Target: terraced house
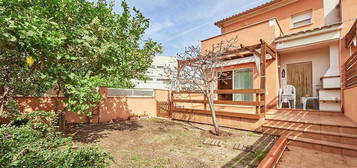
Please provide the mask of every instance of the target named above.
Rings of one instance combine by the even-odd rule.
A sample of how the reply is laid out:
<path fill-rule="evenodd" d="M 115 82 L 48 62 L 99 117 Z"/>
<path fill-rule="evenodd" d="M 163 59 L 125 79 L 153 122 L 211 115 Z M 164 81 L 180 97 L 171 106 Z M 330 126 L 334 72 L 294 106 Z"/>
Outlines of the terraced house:
<path fill-rule="evenodd" d="M 290 144 L 321 150 L 325 152 L 333 152 L 345 155 L 357 156 L 357 52 L 356 32 L 357 0 L 274 0 L 261 5 L 213 23 L 221 29 L 221 34 L 201 41 L 201 45 L 204 50 L 223 40 L 238 37 L 238 48 L 228 52 L 224 58 L 224 78 L 217 83 L 216 107 L 218 119 L 221 125 L 243 129 L 263 131 L 267 133 L 276 134 L 290 133 L 288 137 Z M 190 96 L 191 101 L 175 98 L 174 92 L 174 108 L 172 112 L 172 118 L 207 123 L 211 122 L 209 111 L 205 107 L 206 101 L 200 100 L 199 96 Z"/>

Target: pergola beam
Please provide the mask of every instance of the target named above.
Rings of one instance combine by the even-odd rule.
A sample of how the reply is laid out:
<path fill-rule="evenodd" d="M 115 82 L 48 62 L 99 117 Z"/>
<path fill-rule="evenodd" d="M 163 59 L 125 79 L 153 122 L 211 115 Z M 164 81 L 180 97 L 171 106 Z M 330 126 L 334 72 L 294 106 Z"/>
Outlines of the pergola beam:
<path fill-rule="evenodd" d="M 260 39 L 260 43 L 258 44 L 247 46 L 240 44 L 240 48 L 232 50 L 225 52 L 223 56 L 220 58 L 223 60 L 227 60 L 243 58 L 254 54 L 262 58 L 262 53 L 265 52 L 264 56 L 265 54 L 265 57 L 267 53 L 273 57 L 273 59 L 276 59 L 277 55 L 277 53 L 276 49 L 275 49 L 264 41 L 265 40 Z M 180 64 L 184 64 L 186 62 L 193 62 L 197 60 L 195 59 L 190 59 L 192 60 L 181 61 Z M 262 51 L 263 46 L 265 46 L 265 48 L 263 52 Z M 260 53 L 259 51 L 258 53 L 257 49 L 261 49 Z"/>
<path fill-rule="evenodd" d="M 353 25 L 350 30 L 346 35 L 345 37 L 346 45 L 345 47 L 348 48 L 350 47 L 354 39 L 357 38 L 357 18 L 355 22 Z"/>
<path fill-rule="evenodd" d="M 259 56 L 260 58 L 261 54 L 255 50 L 258 48 L 254 48 L 251 46 L 245 46 L 242 44 L 240 44 L 241 48 L 243 48 L 258 56 Z"/>

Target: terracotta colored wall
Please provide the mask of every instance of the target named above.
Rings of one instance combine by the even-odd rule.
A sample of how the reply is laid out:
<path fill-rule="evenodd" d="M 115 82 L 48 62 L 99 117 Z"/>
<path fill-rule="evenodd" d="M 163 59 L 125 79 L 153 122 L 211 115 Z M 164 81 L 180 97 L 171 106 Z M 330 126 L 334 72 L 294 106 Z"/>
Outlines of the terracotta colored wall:
<path fill-rule="evenodd" d="M 356 11 L 357 1 L 355 0 L 341 0 L 341 15 L 342 19 L 341 19 L 343 23 L 343 27 L 341 31 L 341 63 L 343 63 L 349 58 L 350 54 L 348 49 L 346 48 L 345 47 L 345 37 L 347 33 L 348 33 L 356 19 L 357 19 L 357 9 Z"/>
<path fill-rule="evenodd" d="M 212 45 L 220 42 L 226 40 L 232 39 L 236 37 L 238 38 L 238 43 L 240 43 L 246 45 L 246 46 L 251 45 L 259 44 L 261 42 L 258 40 L 262 39 L 269 43 L 272 43 L 275 37 L 276 30 L 274 26 L 270 26 L 268 22 L 268 21 L 262 23 L 246 28 L 233 32 L 216 36 L 202 41 L 201 43 L 202 51 L 209 50 Z M 239 46 L 239 44 L 237 44 L 237 49 Z"/>
<path fill-rule="evenodd" d="M 168 90 L 155 90 L 155 97 L 107 97 L 107 87 L 100 87 L 99 92 L 101 94 L 106 98 L 100 103 L 98 108 L 93 108 L 93 116 L 89 118 L 89 117 L 77 115 L 76 113 L 70 112 L 66 112 L 65 118 L 68 123 L 88 123 L 107 122 L 113 120 L 124 120 L 129 119 L 130 116 L 138 116 L 147 115 L 151 117 L 157 117 L 157 101 L 164 101 L 168 100 Z M 29 112 L 41 110 L 46 111 L 55 111 L 56 99 L 55 97 L 19 97 L 15 99 L 19 104 L 21 112 Z M 63 103 L 60 103 L 60 108 L 63 109 Z M 5 121 L 5 119 L 0 119 L 1 122 Z M 64 99 L 60 97 L 61 101 Z"/>
<path fill-rule="evenodd" d="M 222 28 L 222 33 L 229 32 L 240 28 L 241 27 L 271 18 L 276 17 L 282 29 L 285 34 L 289 34 L 297 32 L 302 30 L 311 29 L 316 27 L 320 27 L 324 25 L 324 17 L 323 4 L 323 0 L 299 0 L 299 1 L 280 8 L 275 9 L 271 11 L 258 15 L 248 19 L 239 21 L 239 22 L 232 24 Z M 291 16 L 298 13 L 306 11 L 312 9 L 313 11 L 313 24 L 305 26 L 298 28 L 291 28 Z M 255 35 L 261 35 L 261 33 Z M 255 34 L 250 34 L 253 35 Z"/>
<path fill-rule="evenodd" d="M 341 15 L 342 19 L 343 27 L 341 31 L 341 39 L 340 43 L 341 53 L 341 65 L 343 65 L 350 56 L 350 54 L 349 49 L 345 48 L 345 37 L 347 33 L 348 33 L 356 19 L 357 15 L 357 11 L 356 9 L 357 5 L 357 1 L 355 0 L 341 0 Z M 343 90 L 342 100 L 343 102 L 343 107 L 345 115 L 355 122 L 357 123 L 357 106 L 355 102 L 357 98 L 357 87 L 352 88 L 344 89 Z M 342 70 L 343 66 L 341 66 Z"/>
<path fill-rule="evenodd" d="M 167 101 L 169 97 L 169 93 L 168 90 L 161 90 L 157 89 L 159 90 L 155 90 L 155 100 L 160 101 Z"/>
<path fill-rule="evenodd" d="M 43 111 L 49 111 L 54 112 L 56 105 L 56 98 L 52 97 L 19 97 L 15 99 L 18 102 L 19 106 L 19 110 L 22 112 Z M 67 112 L 65 116 L 66 121 L 69 123 L 84 123 L 88 122 L 88 117 L 84 116 L 80 116 L 72 112 Z M 63 103 L 60 103 L 60 109 L 63 109 Z M 61 98 L 62 102 L 63 98 Z"/>
<path fill-rule="evenodd" d="M 147 115 L 152 117 L 156 116 L 156 100 L 152 97 L 145 98 L 139 97 L 108 97 L 103 104 L 104 104 L 99 114 L 99 121 L 102 122 L 106 122 L 112 120 L 112 119 L 117 120 L 125 120 L 129 118 L 131 116 L 138 116 Z"/>
<path fill-rule="evenodd" d="M 357 87 L 352 87 L 354 88 L 349 88 L 344 90 L 344 111 L 345 115 L 356 123 L 357 123 L 357 105 L 356 101 L 357 97 Z"/>

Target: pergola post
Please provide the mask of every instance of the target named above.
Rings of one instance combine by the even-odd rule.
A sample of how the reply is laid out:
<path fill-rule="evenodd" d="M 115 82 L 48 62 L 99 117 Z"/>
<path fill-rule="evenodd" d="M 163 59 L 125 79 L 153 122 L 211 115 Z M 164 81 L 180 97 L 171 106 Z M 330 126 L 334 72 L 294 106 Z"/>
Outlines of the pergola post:
<path fill-rule="evenodd" d="M 261 58 L 261 64 L 260 69 L 261 67 L 260 73 L 261 71 L 260 78 L 260 89 L 264 89 L 264 95 L 263 93 L 260 97 L 260 100 L 264 102 L 264 104 L 262 108 L 260 109 L 260 113 L 265 113 L 266 111 L 266 104 L 265 100 L 266 94 L 266 51 L 267 47 L 265 42 L 261 40 L 261 50 L 260 54 Z"/>

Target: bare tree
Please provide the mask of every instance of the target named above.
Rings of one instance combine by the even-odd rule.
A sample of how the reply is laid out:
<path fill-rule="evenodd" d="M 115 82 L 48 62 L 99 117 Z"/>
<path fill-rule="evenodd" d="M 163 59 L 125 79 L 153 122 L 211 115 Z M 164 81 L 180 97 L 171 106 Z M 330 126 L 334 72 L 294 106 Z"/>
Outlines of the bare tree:
<path fill-rule="evenodd" d="M 236 49 L 235 44 L 237 44 L 237 38 L 233 38 L 233 39 L 222 41 L 211 46 L 209 49 L 202 51 L 200 47 L 191 46 L 186 48 L 186 50 L 181 54 L 177 54 L 178 66 L 174 68 L 166 68 L 166 73 L 171 82 L 171 88 L 177 91 L 186 90 L 203 93 L 204 96 L 208 103 L 212 117 L 212 121 L 214 126 L 214 132 L 216 135 L 220 135 L 219 126 L 217 120 L 214 102 L 215 98 L 215 90 L 217 82 L 221 77 L 223 72 L 223 68 L 225 64 L 224 59 L 229 51 Z"/>

